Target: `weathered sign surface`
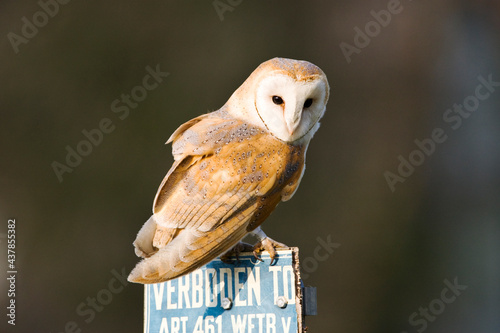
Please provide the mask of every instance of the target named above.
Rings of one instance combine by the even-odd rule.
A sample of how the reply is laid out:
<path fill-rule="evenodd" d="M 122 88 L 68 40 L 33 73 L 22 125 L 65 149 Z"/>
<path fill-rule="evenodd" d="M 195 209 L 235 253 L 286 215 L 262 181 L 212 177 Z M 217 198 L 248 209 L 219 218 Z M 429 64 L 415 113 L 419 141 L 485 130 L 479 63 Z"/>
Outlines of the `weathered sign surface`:
<path fill-rule="evenodd" d="M 167 282 L 145 286 L 145 333 L 216 333 L 237 332 L 276 333 L 301 332 L 302 314 L 301 293 L 298 268 L 298 252 L 296 248 L 278 251 L 278 259 L 271 267 L 268 252 L 262 253 L 263 262 L 256 260 L 252 253 L 241 253 L 238 262 L 228 264 L 217 259 L 188 275 Z"/>

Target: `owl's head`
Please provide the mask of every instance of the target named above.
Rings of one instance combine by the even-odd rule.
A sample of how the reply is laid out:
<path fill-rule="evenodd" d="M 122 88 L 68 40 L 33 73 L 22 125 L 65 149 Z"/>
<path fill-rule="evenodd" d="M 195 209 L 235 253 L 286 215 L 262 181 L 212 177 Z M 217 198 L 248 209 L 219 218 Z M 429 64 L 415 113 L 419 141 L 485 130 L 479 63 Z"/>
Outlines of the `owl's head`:
<path fill-rule="evenodd" d="M 254 124 L 265 128 L 277 138 L 286 142 L 309 141 L 319 127 L 319 120 L 324 114 L 329 96 L 329 86 L 326 76 L 320 68 L 309 62 L 282 58 L 275 58 L 261 64 L 232 96 L 226 105 L 230 113 L 235 117 L 249 121 Z"/>

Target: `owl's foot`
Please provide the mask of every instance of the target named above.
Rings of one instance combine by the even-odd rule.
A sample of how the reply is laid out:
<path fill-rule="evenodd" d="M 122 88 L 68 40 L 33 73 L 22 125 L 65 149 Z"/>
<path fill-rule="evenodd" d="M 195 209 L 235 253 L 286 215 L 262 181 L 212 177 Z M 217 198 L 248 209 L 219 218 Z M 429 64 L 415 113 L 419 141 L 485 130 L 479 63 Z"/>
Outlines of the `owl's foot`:
<path fill-rule="evenodd" d="M 266 237 L 254 245 L 253 250 L 254 257 L 258 260 L 263 261 L 262 259 L 258 257 L 258 256 L 261 252 L 266 251 L 270 254 L 271 261 L 270 265 L 273 265 L 275 259 L 277 255 L 275 248 L 283 248 L 287 249 L 290 248 L 286 245 L 282 243 L 276 241 L 268 237 Z"/>
<path fill-rule="evenodd" d="M 234 247 L 222 255 L 220 258 L 224 263 L 232 263 L 233 261 L 232 257 L 236 257 L 236 261 L 239 262 L 239 254 L 243 252 L 249 252 L 253 251 L 253 246 L 250 244 L 242 242 L 238 242 Z"/>

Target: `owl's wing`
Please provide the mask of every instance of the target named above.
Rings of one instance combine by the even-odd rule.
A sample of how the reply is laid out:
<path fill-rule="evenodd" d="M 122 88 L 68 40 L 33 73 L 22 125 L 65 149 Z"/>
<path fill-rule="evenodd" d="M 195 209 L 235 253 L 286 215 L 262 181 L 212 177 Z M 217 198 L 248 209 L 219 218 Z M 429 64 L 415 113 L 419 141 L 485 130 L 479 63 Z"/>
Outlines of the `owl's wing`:
<path fill-rule="evenodd" d="M 299 152 L 290 154 L 278 140 L 272 140 L 259 129 L 250 127 L 236 120 L 216 118 L 205 115 L 194 119 L 180 127 L 171 138 L 174 142 L 173 150 L 176 161 L 160 186 L 154 204 L 154 217 L 156 228 L 152 242 L 158 252 L 138 265 L 131 274 L 131 279 L 143 283 L 153 283 L 167 280 L 189 272 L 201 266 L 228 250 L 249 232 L 260 225 L 269 215 L 280 201 L 294 192 L 302 173 L 303 155 Z M 284 156 L 293 156 L 285 162 Z"/>
<path fill-rule="evenodd" d="M 160 186 L 154 201 L 153 212 L 159 227 L 155 236 L 155 247 L 164 247 L 179 233 L 179 229 L 194 229 L 205 232 L 212 231 L 249 207 L 260 197 L 265 196 L 276 184 L 276 166 L 268 165 L 266 174 L 257 169 L 257 159 L 252 163 L 250 155 L 256 156 L 263 153 L 256 137 L 251 138 L 250 131 L 238 131 L 239 121 L 213 117 L 209 114 L 196 118 L 181 126 L 173 135 L 173 154 L 177 159 Z M 280 199 L 279 191 L 274 191 L 275 201 Z M 263 220 L 266 216 L 259 214 L 259 220 Z M 248 143 L 249 138 L 254 143 Z"/>

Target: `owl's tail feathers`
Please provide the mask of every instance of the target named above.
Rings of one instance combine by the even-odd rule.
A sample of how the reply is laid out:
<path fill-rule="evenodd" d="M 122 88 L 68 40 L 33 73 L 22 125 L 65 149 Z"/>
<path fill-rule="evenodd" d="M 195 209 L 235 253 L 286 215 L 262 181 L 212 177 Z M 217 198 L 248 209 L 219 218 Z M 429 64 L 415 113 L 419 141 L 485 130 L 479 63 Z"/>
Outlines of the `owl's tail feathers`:
<path fill-rule="evenodd" d="M 153 214 L 139 231 L 137 237 L 133 243 L 135 250 L 136 255 L 139 257 L 145 258 L 149 257 L 154 254 L 157 250 L 153 245 L 153 241 L 156 229 L 156 223 Z"/>
<path fill-rule="evenodd" d="M 157 265 L 161 263 L 159 258 L 164 256 L 164 250 L 160 250 L 154 255 L 139 262 L 129 275 L 128 277 L 128 281 L 136 283 L 149 284 L 153 283 L 157 283 L 165 281 L 165 280 L 159 273 Z"/>
<path fill-rule="evenodd" d="M 208 260 L 201 260 L 200 255 L 195 258 L 186 258 L 186 255 L 192 252 L 187 246 L 188 240 L 194 236 L 188 231 L 180 233 L 169 245 L 160 249 L 155 253 L 147 257 L 136 265 L 127 279 L 131 282 L 146 284 L 158 283 L 170 280 L 190 272 L 201 266 L 215 257 L 215 255 L 210 256 Z"/>
<path fill-rule="evenodd" d="M 158 283 L 167 281 L 189 273 L 213 260 L 219 255 L 227 251 L 246 235 L 245 223 L 243 226 L 238 226 L 236 231 L 228 232 L 228 228 L 218 228 L 209 232 L 203 232 L 198 230 L 186 229 L 179 233 L 176 238 L 165 247 L 162 248 L 152 255 L 139 262 L 129 275 L 128 280 L 132 282 L 145 284 Z"/>

